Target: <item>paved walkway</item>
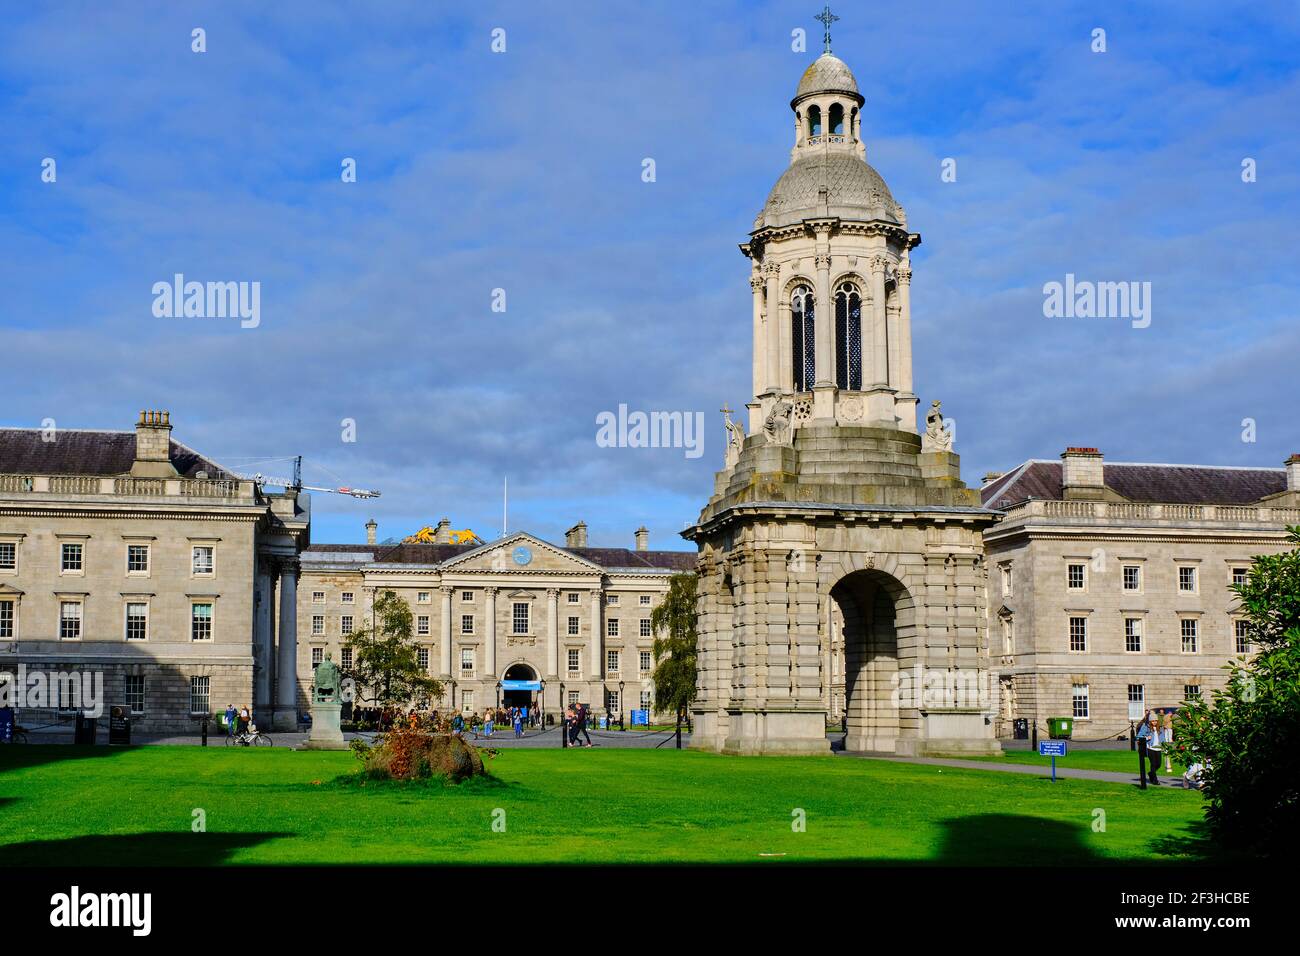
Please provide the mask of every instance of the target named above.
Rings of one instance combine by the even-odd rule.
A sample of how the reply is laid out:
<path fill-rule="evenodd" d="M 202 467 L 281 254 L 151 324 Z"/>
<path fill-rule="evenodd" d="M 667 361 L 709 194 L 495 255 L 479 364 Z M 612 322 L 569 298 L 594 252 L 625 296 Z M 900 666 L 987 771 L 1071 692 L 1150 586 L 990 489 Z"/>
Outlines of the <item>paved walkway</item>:
<path fill-rule="evenodd" d="M 673 731 L 613 731 L 590 729 L 589 733 L 593 746 L 600 747 L 643 749 L 670 749 L 675 747 Z M 490 737 L 465 732 L 465 739 L 480 747 L 509 748 L 561 748 L 559 729 L 553 727 L 545 730 L 528 730 L 522 738 L 515 738 L 512 729 L 499 729 Z M 195 746 L 200 744 L 200 737 L 194 734 L 176 735 L 132 734 L 132 745 L 178 745 Z M 71 727 L 29 732 L 29 741 L 34 744 L 70 744 L 74 741 Z M 270 736 L 275 747 L 297 747 L 307 739 L 307 732 L 271 732 Z M 226 736 L 213 734 L 208 737 L 208 747 L 226 747 Z M 362 733 L 344 732 L 347 741 L 357 737 L 370 740 L 376 735 L 371 732 Z M 102 746 L 108 743 L 106 728 L 101 727 L 95 741 Z M 683 748 L 689 745 L 690 735 L 683 730 Z"/>
<path fill-rule="evenodd" d="M 1005 764 L 955 758 L 909 757 L 886 754 L 836 752 L 842 756 L 854 758 L 871 759 L 895 762 L 935 765 L 964 769 L 1027 774 L 1043 777 L 1050 777 L 1050 768 L 1026 764 Z M 1140 782 L 1138 775 L 1118 772 L 1058 767 L 1056 773 L 1057 778 L 1078 779 L 1127 784 L 1137 786 Z M 1183 789 L 1181 775 L 1165 775 L 1160 777 L 1160 786 Z"/>

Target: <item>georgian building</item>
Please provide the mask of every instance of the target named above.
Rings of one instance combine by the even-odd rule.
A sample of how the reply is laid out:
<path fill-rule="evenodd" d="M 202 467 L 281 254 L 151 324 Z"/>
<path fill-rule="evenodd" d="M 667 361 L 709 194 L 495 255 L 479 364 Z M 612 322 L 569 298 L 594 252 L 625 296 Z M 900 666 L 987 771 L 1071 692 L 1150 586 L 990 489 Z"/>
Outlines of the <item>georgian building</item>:
<path fill-rule="evenodd" d="M 646 529 L 637 530 L 634 549 L 588 547 L 586 525 L 580 522 L 567 533 L 563 548 L 522 532 L 485 544 L 449 544 L 445 518 L 431 544 L 374 544 L 375 524 L 370 523 L 368 545 L 317 544 L 304 551 L 298 600 L 300 685 L 309 688 L 313 667 L 328 653 L 346 674 L 353 664 L 346 641 L 349 634 L 371 624 L 375 596 L 392 590 L 410 605 L 421 663 L 444 684 L 444 697 L 431 706 L 481 712 L 488 707 L 520 705 L 551 712 L 578 701 L 618 717 L 636 709 L 653 710 L 651 611 L 660 603 L 672 574 L 695 569 L 693 552 L 649 550 Z"/>
<path fill-rule="evenodd" d="M 253 706 L 258 720 L 286 725 L 296 722 L 294 587 L 297 554 L 309 541 L 309 506 L 305 495 L 266 493 L 174 439 L 168 412 L 142 412 L 133 431 L 0 428 L 0 675 L 102 675 L 103 707 L 127 704 L 137 729 L 147 732 L 194 732 L 196 718 L 232 704 Z M 23 710 L 24 723 L 40 724 L 43 709 L 36 695 Z M 288 613 L 277 618 L 271 602 L 277 585 Z M 60 716 L 52 706 L 44 715 L 53 724 Z M 278 647 L 281 672 L 291 679 L 276 681 Z"/>
<path fill-rule="evenodd" d="M 1285 526 L 1300 523 L 1300 456 L 1292 456 L 1281 469 L 1107 462 L 1095 448 L 1069 448 L 1056 460 L 1031 460 L 1002 475 L 989 476 L 982 490 L 983 503 L 1003 513 L 1001 521 L 983 534 L 987 551 L 990 655 L 1000 678 L 1000 732 L 1009 736 L 1014 718 L 1029 718 L 1043 734 L 1048 716 L 1074 716 L 1076 738 L 1099 738 L 1129 731 L 1129 707 L 1174 707 L 1224 686 L 1227 662 L 1251 654 L 1232 585 L 1244 577 L 1254 556 L 1287 550 Z"/>

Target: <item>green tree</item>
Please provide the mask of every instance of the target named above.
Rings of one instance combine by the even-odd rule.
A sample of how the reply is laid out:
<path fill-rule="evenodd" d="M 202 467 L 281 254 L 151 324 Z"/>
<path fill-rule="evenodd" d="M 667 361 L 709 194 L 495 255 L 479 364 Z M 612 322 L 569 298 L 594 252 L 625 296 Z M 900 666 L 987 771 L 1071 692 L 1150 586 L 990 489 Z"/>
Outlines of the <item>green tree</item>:
<path fill-rule="evenodd" d="M 695 697 L 697 677 L 697 647 L 696 574 L 681 573 L 671 576 L 666 597 L 651 613 L 651 626 L 654 633 L 653 651 L 656 661 L 653 677 L 656 709 L 661 712 L 670 709 L 675 713 L 679 747 L 682 721 Z"/>
<path fill-rule="evenodd" d="M 356 684 L 358 697 L 381 706 L 403 706 L 419 698 L 437 699 L 444 692 L 442 683 L 428 674 L 426 668 L 420 666 L 413 634 L 413 617 L 409 605 L 390 589 L 377 594 L 374 604 L 372 626 L 354 632 L 344 645 L 353 650 L 353 665 L 350 675 Z M 362 696 L 367 689 L 371 696 Z"/>
<path fill-rule="evenodd" d="M 1279 855 L 1300 846 L 1300 666 L 1300 525 L 1286 529 L 1294 549 L 1279 555 L 1256 556 L 1244 583 L 1232 587 L 1240 599 L 1246 632 L 1258 653 L 1251 659 L 1240 658 L 1226 666 L 1230 676 L 1224 690 L 1214 692 L 1211 701 L 1191 701 L 1175 720 L 1175 744 L 1187 762 L 1198 761 L 1206 766 L 1207 819 L 1214 833 L 1231 849 L 1263 855 Z"/>

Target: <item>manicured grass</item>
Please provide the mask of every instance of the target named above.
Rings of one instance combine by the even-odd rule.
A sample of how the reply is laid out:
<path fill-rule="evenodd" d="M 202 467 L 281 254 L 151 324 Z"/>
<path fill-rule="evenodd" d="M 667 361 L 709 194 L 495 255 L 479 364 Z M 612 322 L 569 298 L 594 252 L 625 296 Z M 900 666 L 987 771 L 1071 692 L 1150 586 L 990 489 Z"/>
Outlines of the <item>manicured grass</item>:
<path fill-rule="evenodd" d="M 1130 774 L 1136 777 L 1138 770 L 1138 758 L 1136 752 L 1125 750 L 1100 750 L 1068 749 L 1067 756 L 1056 758 L 1057 768 L 1068 767 L 1082 769 L 1108 771 Z M 969 758 L 982 761 L 1036 765 L 1050 771 L 1051 760 L 1047 757 L 1040 757 L 1037 752 L 1019 751 L 1006 751 L 1000 756 L 987 757 L 983 756 Z M 1180 777 L 1185 769 L 1176 759 L 1172 761 L 1173 776 Z M 1161 758 L 1158 774 L 1162 776 L 1170 776 L 1164 772 L 1164 762 Z"/>
<path fill-rule="evenodd" d="M 728 862 L 767 864 L 822 861 L 917 862 L 965 865 L 1183 862 L 1207 859 L 1199 793 L 1083 781 L 1051 782 L 1023 775 L 838 757 L 746 758 L 667 750 L 502 750 L 488 765 L 492 776 L 457 786 L 339 783 L 358 765 L 350 753 L 162 746 L 121 749 L 31 745 L 0 748 L 0 865 L 435 863 Z M 196 808 L 206 815 L 206 834 L 190 832 Z M 806 833 L 792 830 L 796 809 L 806 813 Z M 505 832 L 493 831 L 494 810 L 505 810 Z M 1105 815 L 1105 832 L 1093 830 L 1100 810 Z"/>

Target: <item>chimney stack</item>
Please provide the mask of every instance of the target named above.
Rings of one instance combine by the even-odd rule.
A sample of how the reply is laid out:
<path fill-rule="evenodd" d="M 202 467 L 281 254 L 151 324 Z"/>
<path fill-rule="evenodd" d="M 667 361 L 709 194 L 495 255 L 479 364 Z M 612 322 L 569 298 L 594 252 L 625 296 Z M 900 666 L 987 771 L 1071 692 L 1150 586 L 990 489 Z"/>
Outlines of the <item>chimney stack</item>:
<path fill-rule="evenodd" d="M 365 524 L 366 532 L 367 544 L 374 546 L 377 542 L 377 522 L 372 518 Z"/>
<path fill-rule="evenodd" d="M 1069 447 L 1061 454 L 1063 498 L 1071 500 L 1101 500 L 1104 496 L 1105 485 L 1104 480 L 1103 456 L 1096 447 Z"/>
<path fill-rule="evenodd" d="M 132 477 L 149 478 L 173 478 L 179 476 L 170 458 L 170 436 L 172 428 L 167 411 L 142 410 L 136 426 L 136 447 L 135 458 L 130 473 Z"/>
<path fill-rule="evenodd" d="M 587 525 L 581 520 L 567 531 L 565 537 L 566 547 L 571 548 L 587 548 Z"/>
<path fill-rule="evenodd" d="M 982 484 L 986 486 L 1002 477 L 1004 472 L 990 471 L 983 476 Z"/>
<path fill-rule="evenodd" d="M 640 552 L 648 551 L 648 538 L 649 532 L 643 525 L 635 531 L 636 550 Z"/>
<path fill-rule="evenodd" d="M 450 523 L 448 518 L 444 517 L 439 520 L 435 528 L 434 541 L 435 544 L 450 544 Z"/>
<path fill-rule="evenodd" d="M 1300 452 L 1289 457 L 1285 463 L 1287 478 L 1286 488 L 1288 492 L 1295 493 L 1300 493 Z"/>

